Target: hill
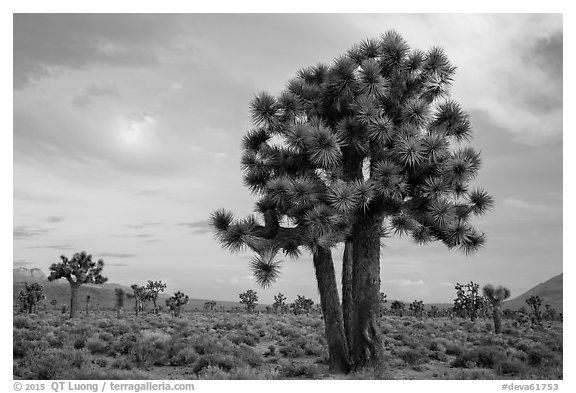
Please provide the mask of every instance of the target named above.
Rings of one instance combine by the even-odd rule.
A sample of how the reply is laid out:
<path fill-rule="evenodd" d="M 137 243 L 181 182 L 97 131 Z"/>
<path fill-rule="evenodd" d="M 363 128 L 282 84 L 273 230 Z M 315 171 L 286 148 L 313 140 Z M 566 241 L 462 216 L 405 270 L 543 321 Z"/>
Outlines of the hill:
<path fill-rule="evenodd" d="M 543 305 L 549 304 L 559 312 L 563 312 L 563 273 L 562 273 L 530 289 L 526 292 L 508 301 L 504 302 L 503 307 L 515 310 L 521 307 L 528 307 L 525 301 L 532 296 L 539 296 L 543 301 Z"/>

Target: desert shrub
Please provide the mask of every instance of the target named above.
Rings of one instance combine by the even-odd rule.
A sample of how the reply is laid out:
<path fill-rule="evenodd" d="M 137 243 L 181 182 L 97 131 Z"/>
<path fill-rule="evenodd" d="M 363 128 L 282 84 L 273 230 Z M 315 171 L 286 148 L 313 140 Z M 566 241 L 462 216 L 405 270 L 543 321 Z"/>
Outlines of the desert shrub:
<path fill-rule="evenodd" d="M 144 331 L 140 340 L 136 342 L 131 351 L 130 354 L 132 360 L 138 367 L 142 366 L 161 365 L 166 364 L 169 356 L 170 336 L 163 332 L 149 331 Z"/>
<path fill-rule="evenodd" d="M 257 367 L 261 366 L 263 362 L 260 355 L 251 347 L 244 344 L 242 344 L 233 350 L 233 355 L 247 364 L 252 367 Z"/>
<path fill-rule="evenodd" d="M 36 379 L 40 380 L 61 379 L 69 379 L 69 373 L 71 369 L 78 369 L 85 365 L 87 361 L 86 359 L 87 355 L 85 351 L 50 349 L 39 351 L 37 349 L 26 358 L 19 362 L 16 374 L 24 379 Z"/>
<path fill-rule="evenodd" d="M 65 340 L 65 337 L 64 337 L 60 334 L 57 335 L 53 333 L 52 333 L 45 335 L 45 339 L 50 346 L 50 347 L 55 348 L 62 348 L 64 344 Z"/>
<path fill-rule="evenodd" d="M 130 360 L 125 357 L 121 357 L 114 359 L 110 365 L 110 367 L 114 369 L 131 370 L 135 367 L 134 366 Z"/>
<path fill-rule="evenodd" d="M 445 346 L 446 349 L 445 352 L 448 355 L 458 356 L 462 354 L 464 350 L 463 349 L 458 343 L 447 342 Z"/>
<path fill-rule="evenodd" d="M 16 328 L 23 329 L 32 329 L 34 325 L 32 321 L 29 317 L 21 315 L 14 316 L 12 325 Z"/>
<path fill-rule="evenodd" d="M 81 336 L 75 336 L 72 341 L 72 345 L 74 349 L 81 349 L 85 347 L 87 339 L 85 337 Z"/>
<path fill-rule="evenodd" d="M 199 356 L 195 350 L 191 347 L 184 347 L 176 352 L 170 359 L 170 364 L 174 366 L 186 366 L 191 365 L 198 360 Z"/>
<path fill-rule="evenodd" d="M 231 379 L 227 371 L 218 366 L 209 365 L 204 368 L 197 374 L 199 380 L 226 380 Z"/>
<path fill-rule="evenodd" d="M 148 375 L 137 370 L 132 370 L 112 369 L 108 368 L 104 369 L 97 367 L 90 368 L 84 368 L 72 371 L 70 374 L 65 377 L 66 379 L 89 380 L 140 380 L 149 379 Z"/>
<path fill-rule="evenodd" d="M 480 347 L 474 348 L 459 355 L 457 357 L 452 364 L 453 367 L 471 368 L 475 367 L 490 368 L 494 368 L 505 360 L 507 359 L 500 347 L 491 346 L 493 347 Z"/>
<path fill-rule="evenodd" d="M 122 336 L 114 342 L 113 347 L 115 352 L 123 355 L 127 355 L 131 353 L 136 344 L 140 339 L 141 335 L 136 333 L 132 332 L 126 334 Z"/>
<path fill-rule="evenodd" d="M 109 343 L 110 342 L 114 341 L 115 338 L 114 335 L 108 332 L 103 332 L 99 333 L 99 338 L 104 341 Z"/>
<path fill-rule="evenodd" d="M 419 350 L 411 349 L 401 351 L 396 355 L 406 363 L 413 366 L 419 363 L 423 360 L 425 355 L 424 355 L 423 351 Z"/>
<path fill-rule="evenodd" d="M 230 341 L 226 340 L 220 340 L 208 334 L 203 334 L 195 337 L 192 342 L 192 345 L 198 354 L 202 355 L 206 354 L 222 352 L 227 353 L 230 346 Z"/>
<path fill-rule="evenodd" d="M 293 358 L 304 356 L 305 354 L 304 350 L 299 346 L 294 345 L 290 343 L 289 343 L 285 345 L 284 345 L 280 348 L 279 353 L 280 353 L 286 357 Z"/>
<path fill-rule="evenodd" d="M 94 360 L 94 364 L 95 364 L 103 368 L 105 368 L 108 364 L 108 360 L 105 358 L 99 358 Z"/>
<path fill-rule="evenodd" d="M 294 364 L 293 362 L 283 366 L 280 371 L 282 377 L 287 378 L 313 378 L 320 373 L 320 369 L 317 365 L 305 364 Z"/>
<path fill-rule="evenodd" d="M 131 327 L 130 326 L 127 322 L 123 321 L 118 321 L 114 324 L 109 326 L 106 330 L 109 333 L 116 337 L 126 334 L 131 331 Z"/>
<path fill-rule="evenodd" d="M 201 371 L 210 366 L 215 366 L 227 372 L 234 368 L 237 363 L 233 356 L 217 353 L 208 354 L 202 355 L 193 367 L 193 371 L 197 374 Z"/>
<path fill-rule="evenodd" d="M 102 340 L 97 336 L 91 336 L 86 342 L 86 348 L 93 354 L 104 354 L 108 353 L 109 347 L 108 343 Z"/>
<path fill-rule="evenodd" d="M 497 368 L 498 372 L 503 375 L 508 375 L 519 376 L 526 373 L 527 368 L 526 364 L 521 361 L 517 359 L 508 359 L 510 360 L 505 360 L 500 363 Z"/>
<path fill-rule="evenodd" d="M 245 344 L 251 346 L 255 346 L 259 341 L 259 337 L 250 332 L 240 332 L 227 336 L 229 337 L 227 338 L 235 344 Z"/>

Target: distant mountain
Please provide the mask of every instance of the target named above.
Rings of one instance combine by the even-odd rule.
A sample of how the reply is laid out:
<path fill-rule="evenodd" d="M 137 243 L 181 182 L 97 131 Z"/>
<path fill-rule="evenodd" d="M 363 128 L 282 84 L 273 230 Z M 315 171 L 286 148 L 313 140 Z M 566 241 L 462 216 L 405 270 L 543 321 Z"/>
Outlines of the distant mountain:
<path fill-rule="evenodd" d="M 37 268 L 30 269 L 23 267 L 13 268 L 13 283 L 20 282 L 39 282 L 46 281 L 47 277 L 45 273 L 41 270 Z"/>
<path fill-rule="evenodd" d="M 503 309 L 509 308 L 515 310 L 523 306 L 527 308 L 526 300 L 532 296 L 537 296 L 543 299 L 543 306 L 549 304 L 559 312 L 563 312 L 563 273 L 562 273 L 530 289 L 526 292 L 509 301 L 504 302 Z"/>

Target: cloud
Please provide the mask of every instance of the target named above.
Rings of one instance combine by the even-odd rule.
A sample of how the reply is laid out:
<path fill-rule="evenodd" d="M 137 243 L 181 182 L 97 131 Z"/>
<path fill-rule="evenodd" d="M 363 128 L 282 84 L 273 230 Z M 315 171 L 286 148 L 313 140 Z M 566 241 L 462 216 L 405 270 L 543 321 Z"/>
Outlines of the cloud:
<path fill-rule="evenodd" d="M 143 222 L 145 223 L 137 224 L 126 224 L 126 227 L 132 229 L 141 229 L 151 227 L 156 227 L 164 225 L 163 223 L 157 222 Z"/>
<path fill-rule="evenodd" d="M 114 253 L 107 252 L 103 253 L 99 253 L 98 255 L 101 257 L 120 258 L 132 258 L 136 256 L 136 254 L 124 253 Z"/>
<path fill-rule="evenodd" d="M 180 29 L 180 25 L 173 20 L 174 16 L 169 15 L 117 14 L 14 14 L 14 88 L 23 88 L 40 79 L 56 75 L 66 69 L 86 69 L 95 65 L 143 67 L 158 65 L 162 46 L 169 44 L 169 38 Z"/>
<path fill-rule="evenodd" d="M 116 98 L 120 96 L 119 94 L 118 87 L 114 84 L 106 85 L 102 85 L 90 84 L 85 88 L 83 92 L 75 96 L 72 101 L 72 105 L 80 109 L 85 110 L 89 108 L 92 104 L 95 98 L 102 97 L 114 97 Z"/>
<path fill-rule="evenodd" d="M 13 261 L 13 266 L 21 266 L 32 265 L 33 263 L 23 259 L 18 259 L 20 260 Z"/>
<path fill-rule="evenodd" d="M 57 244 L 55 245 L 51 245 L 31 246 L 27 248 L 36 249 L 45 249 L 64 250 L 70 250 L 74 248 L 70 245 Z"/>
<path fill-rule="evenodd" d="M 506 206 L 522 211 L 529 212 L 549 212 L 555 210 L 557 208 L 544 205 L 531 203 L 517 198 L 504 198 L 501 203 Z"/>
<path fill-rule="evenodd" d="M 388 280 L 383 280 L 383 282 L 397 285 L 406 286 L 420 286 L 424 285 L 424 281 L 421 279 L 416 280 L 402 279 L 390 279 Z"/>
<path fill-rule="evenodd" d="M 19 240 L 26 239 L 43 235 L 51 231 L 53 229 L 43 228 L 33 228 L 29 226 L 21 225 L 18 226 L 14 226 L 13 231 L 13 240 Z"/>
<path fill-rule="evenodd" d="M 106 263 L 106 266 L 112 266 L 117 267 L 128 266 L 128 264 L 124 263 Z"/>
<path fill-rule="evenodd" d="M 46 222 L 51 223 L 57 223 L 61 222 L 66 218 L 62 216 L 50 216 L 45 219 Z"/>
<path fill-rule="evenodd" d="M 192 222 L 188 222 L 178 223 L 179 226 L 183 226 L 187 227 L 191 229 L 193 234 L 200 234 L 211 233 L 212 229 L 209 218 L 204 220 L 201 220 Z"/>

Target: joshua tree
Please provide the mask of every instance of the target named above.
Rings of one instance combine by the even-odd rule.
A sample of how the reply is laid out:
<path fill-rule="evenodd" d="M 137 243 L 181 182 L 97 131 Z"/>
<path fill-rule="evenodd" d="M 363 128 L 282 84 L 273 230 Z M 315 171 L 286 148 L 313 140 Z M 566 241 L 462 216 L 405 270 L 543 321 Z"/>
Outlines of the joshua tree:
<path fill-rule="evenodd" d="M 531 296 L 530 298 L 526 299 L 526 303 L 529 305 L 531 313 L 531 319 L 533 323 L 540 323 L 542 319 L 542 315 L 541 308 L 543 301 L 539 296 Z"/>
<path fill-rule="evenodd" d="M 87 316 L 89 315 L 89 311 L 91 296 L 92 295 L 88 294 L 86 296 L 86 300 L 85 311 Z"/>
<path fill-rule="evenodd" d="M 180 291 L 177 291 L 174 295 L 167 299 L 166 303 L 167 305 L 175 316 L 178 317 L 181 315 L 181 310 L 182 306 L 188 303 L 189 299 L 188 295 L 186 295 Z"/>
<path fill-rule="evenodd" d="M 83 251 L 74 254 L 70 260 L 65 255 L 60 256 L 61 262 L 50 265 L 50 274 L 48 278 L 51 281 L 64 278 L 70 283 L 71 289 L 70 314 L 70 318 L 74 318 L 77 308 L 77 304 L 78 292 L 81 285 L 86 284 L 104 284 L 108 279 L 101 274 L 104 266 L 104 262 L 101 258 L 96 262 L 92 262 L 92 256 Z"/>
<path fill-rule="evenodd" d="M 496 334 L 501 333 L 502 327 L 501 317 L 502 317 L 501 311 L 501 307 L 504 301 L 511 296 L 510 290 L 502 286 L 495 287 L 490 284 L 483 286 L 483 295 L 487 298 L 490 303 L 492 307 L 493 312 L 494 328 Z"/>
<path fill-rule="evenodd" d="M 414 316 L 418 318 L 422 318 L 424 311 L 424 306 L 423 301 L 418 301 L 414 300 L 409 306 L 409 310 L 412 314 Z"/>
<path fill-rule="evenodd" d="M 146 288 L 147 294 L 147 300 L 151 300 L 153 303 L 154 309 L 153 313 L 157 313 L 157 300 L 160 292 L 164 292 L 167 286 L 166 284 L 161 282 L 162 281 L 156 281 L 148 280 L 148 282 L 145 288 Z"/>
<path fill-rule="evenodd" d="M 204 310 L 207 311 L 214 311 L 216 304 L 216 302 L 214 301 L 208 301 L 204 303 Z"/>
<path fill-rule="evenodd" d="M 278 314 L 278 312 L 283 312 L 283 307 L 285 304 L 286 298 L 282 293 L 278 293 L 278 295 L 274 295 L 274 302 L 272 306 L 274 310 L 275 313 Z"/>
<path fill-rule="evenodd" d="M 391 304 L 391 310 L 397 315 L 401 317 L 402 317 L 405 309 L 405 304 L 402 302 L 398 300 L 394 300 Z"/>
<path fill-rule="evenodd" d="M 350 369 L 379 363 L 383 355 L 382 338 L 376 322 L 380 307 L 380 250 L 382 238 L 387 234 L 410 235 L 420 244 L 437 241 L 470 254 L 484 244 L 485 236 L 470 224 L 471 216 L 485 213 L 494 201 L 484 190 L 470 188 L 470 183 L 477 174 L 480 166 L 479 152 L 464 144 L 472 135 L 468 116 L 457 102 L 449 98 L 448 89 L 456 72 L 442 49 L 435 47 L 426 52 L 411 49 L 398 33 L 392 31 L 375 40 L 369 39 L 353 47 L 330 66 L 322 64 L 302 69 L 277 97 L 262 92 L 250 103 L 255 126 L 243 139 L 242 165 L 245 183 L 259 198 L 256 207 L 257 216 L 234 220 L 232 213 L 222 209 L 213 213 L 212 222 L 222 246 L 234 252 L 248 247 L 256 253 L 251 265 L 258 283 L 266 287 L 278 277 L 280 262 L 275 258 L 280 251 L 291 257 L 300 257 L 302 247 L 311 252 L 323 311 L 331 372 L 346 372 Z M 342 308 L 338 294 L 331 249 L 341 242 L 345 243 L 342 270 Z"/>
<path fill-rule="evenodd" d="M 430 305 L 430 310 L 428 312 L 428 316 L 432 318 L 438 317 L 440 315 L 440 311 L 437 306 L 433 305 L 431 307 Z"/>
<path fill-rule="evenodd" d="M 56 305 L 57 307 L 57 301 L 56 299 L 52 299 L 50 302 L 50 303 L 53 307 L 55 311 L 57 309 Z"/>
<path fill-rule="evenodd" d="M 479 293 L 478 290 L 480 286 L 472 281 L 468 284 L 463 285 L 459 283 L 456 284 L 455 288 L 457 292 L 457 298 L 455 299 L 453 308 L 455 312 L 469 317 L 472 322 L 476 320 L 479 314 L 484 307 L 485 301 Z"/>
<path fill-rule="evenodd" d="M 240 302 L 240 304 L 244 304 L 245 307 L 247 312 L 249 313 L 253 312 L 258 302 L 258 297 L 257 292 L 251 289 L 243 293 L 239 294 Z"/>
<path fill-rule="evenodd" d="M 125 292 L 122 288 L 116 288 L 115 291 L 115 300 L 116 302 L 115 307 L 117 311 L 117 318 L 120 318 L 122 309 L 123 309 L 125 298 L 126 293 Z"/>
<path fill-rule="evenodd" d="M 297 295 L 297 299 L 290 306 L 293 310 L 294 314 L 297 315 L 303 313 L 309 314 L 314 304 L 313 300 L 300 295 Z"/>
<path fill-rule="evenodd" d="M 30 283 L 32 284 L 25 283 L 24 288 L 19 292 L 18 297 L 18 301 L 20 305 L 20 312 L 26 312 L 30 313 L 36 312 L 38 304 L 45 298 L 42 285 L 38 283 Z"/>
<path fill-rule="evenodd" d="M 384 293 L 380 293 L 380 313 L 381 315 L 385 315 L 387 311 L 386 304 L 388 300 L 387 299 L 387 295 Z"/>
<path fill-rule="evenodd" d="M 140 311 L 142 311 L 143 307 L 143 302 L 144 302 L 148 299 L 149 293 L 146 287 L 137 285 L 138 284 L 133 284 L 132 283 L 131 288 L 134 292 L 128 296 L 135 299 L 135 312 L 138 317 Z"/>

